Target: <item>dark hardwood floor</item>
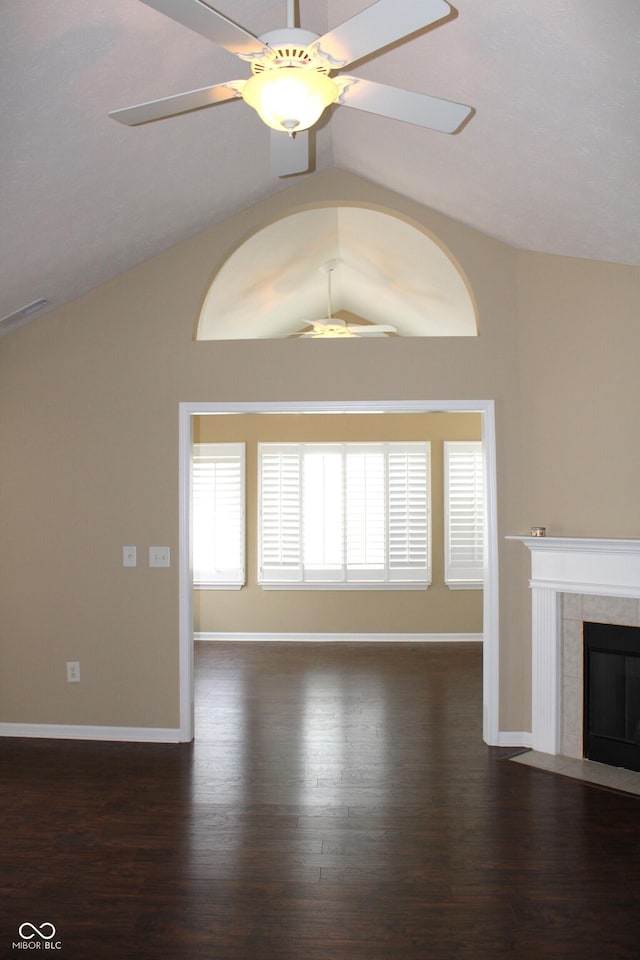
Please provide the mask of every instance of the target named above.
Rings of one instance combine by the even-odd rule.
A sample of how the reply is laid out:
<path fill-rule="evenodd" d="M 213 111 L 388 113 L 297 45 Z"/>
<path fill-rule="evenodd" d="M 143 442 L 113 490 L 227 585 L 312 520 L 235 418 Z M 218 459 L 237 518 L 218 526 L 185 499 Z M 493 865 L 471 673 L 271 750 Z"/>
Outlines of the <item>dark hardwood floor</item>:
<path fill-rule="evenodd" d="M 640 956 L 640 800 L 506 761 L 506 751 L 487 748 L 481 740 L 481 648 L 477 645 L 202 644 L 197 647 L 197 741 L 189 746 L 1 740 L 0 958 L 20 956 L 20 950 L 77 960 L 638 960 Z M 46 922 L 57 928 L 48 949 L 14 947 Z"/>

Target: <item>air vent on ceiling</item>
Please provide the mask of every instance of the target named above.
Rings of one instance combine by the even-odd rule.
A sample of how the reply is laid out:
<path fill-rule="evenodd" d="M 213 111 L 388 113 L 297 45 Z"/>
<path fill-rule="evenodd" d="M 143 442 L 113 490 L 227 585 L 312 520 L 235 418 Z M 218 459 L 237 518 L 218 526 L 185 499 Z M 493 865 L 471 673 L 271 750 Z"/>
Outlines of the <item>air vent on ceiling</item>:
<path fill-rule="evenodd" d="M 33 314 L 47 306 L 48 300 L 41 298 L 25 306 L 15 312 L 0 319 L 0 333 L 4 333 L 29 319 Z"/>

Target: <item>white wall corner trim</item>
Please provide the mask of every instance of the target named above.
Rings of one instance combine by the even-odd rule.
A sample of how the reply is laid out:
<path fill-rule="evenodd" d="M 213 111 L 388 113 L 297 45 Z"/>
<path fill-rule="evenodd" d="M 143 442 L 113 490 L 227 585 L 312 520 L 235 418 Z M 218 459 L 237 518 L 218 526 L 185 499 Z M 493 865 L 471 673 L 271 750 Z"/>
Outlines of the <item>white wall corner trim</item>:
<path fill-rule="evenodd" d="M 180 728 L 130 727 L 91 725 L 14 723 L 0 723 L 0 736 L 4 737 L 109 741 L 161 743 L 180 743 Z"/>

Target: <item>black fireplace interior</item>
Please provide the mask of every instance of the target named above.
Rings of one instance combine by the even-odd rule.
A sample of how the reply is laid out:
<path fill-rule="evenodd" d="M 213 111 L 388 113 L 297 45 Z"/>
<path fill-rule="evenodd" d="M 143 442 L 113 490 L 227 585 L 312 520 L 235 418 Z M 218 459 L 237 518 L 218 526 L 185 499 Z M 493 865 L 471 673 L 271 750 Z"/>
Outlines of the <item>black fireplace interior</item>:
<path fill-rule="evenodd" d="M 589 759 L 640 772 L 640 628 L 636 627 L 585 622 L 583 626 L 584 648 L 584 756 Z"/>

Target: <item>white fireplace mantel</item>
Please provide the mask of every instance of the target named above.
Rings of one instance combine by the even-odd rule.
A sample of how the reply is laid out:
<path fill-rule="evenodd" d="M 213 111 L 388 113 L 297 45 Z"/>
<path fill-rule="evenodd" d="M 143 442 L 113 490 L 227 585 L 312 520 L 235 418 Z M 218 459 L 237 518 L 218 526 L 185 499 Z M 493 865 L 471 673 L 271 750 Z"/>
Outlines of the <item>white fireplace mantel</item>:
<path fill-rule="evenodd" d="M 534 750 L 554 754 L 560 754 L 562 694 L 560 624 L 560 595 L 564 593 L 635 598 L 640 598 L 640 540 L 622 539 L 512 536 L 505 539 L 522 541 L 531 552 L 532 628 L 532 746 Z"/>

